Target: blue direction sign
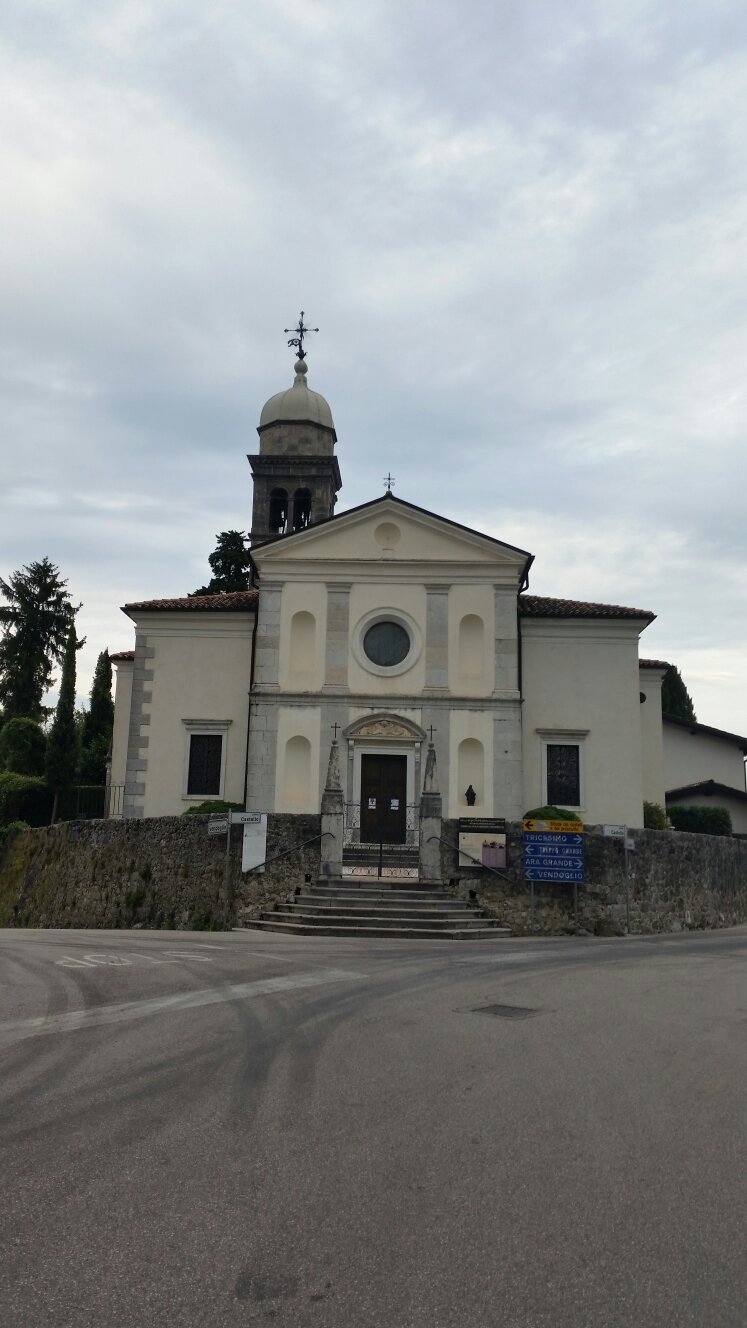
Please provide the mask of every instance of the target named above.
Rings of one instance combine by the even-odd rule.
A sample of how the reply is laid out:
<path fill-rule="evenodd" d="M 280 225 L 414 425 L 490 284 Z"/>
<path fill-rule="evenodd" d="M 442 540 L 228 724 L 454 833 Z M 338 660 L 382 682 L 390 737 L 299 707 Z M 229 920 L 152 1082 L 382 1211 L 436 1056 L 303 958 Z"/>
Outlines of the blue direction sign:
<path fill-rule="evenodd" d="M 572 883 L 583 883 L 585 863 L 585 841 L 582 833 L 525 831 L 523 835 L 523 862 L 525 879 L 532 881 L 562 881 Z"/>

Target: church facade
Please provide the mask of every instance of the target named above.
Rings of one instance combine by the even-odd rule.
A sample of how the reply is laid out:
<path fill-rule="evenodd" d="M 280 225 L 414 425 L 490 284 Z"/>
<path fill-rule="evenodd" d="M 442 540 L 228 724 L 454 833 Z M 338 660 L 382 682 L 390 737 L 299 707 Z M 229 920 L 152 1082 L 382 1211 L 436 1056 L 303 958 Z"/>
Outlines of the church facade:
<path fill-rule="evenodd" d="M 258 451 L 249 457 L 254 486 L 251 539 L 256 588 L 234 594 L 139 602 L 124 607 L 136 630 L 135 649 L 113 657 L 118 675 L 111 779 L 123 789 L 122 813 L 130 817 L 175 814 L 211 798 L 239 802 L 253 810 L 302 814 L 319 813 L 332 740 L 338 742 L 347 831 L 354 842 L 405 842 L 420 801 L 428 746 L 435 748 L 444 816 L 519 819 L 527 809 L 547 802 L 574 810 L 588 823 L 643 824 L 643 801 L 664 802 L 660 685 L 665 665 L 639 659 L 639 638 L 655 615 L 639 609 L 535 596 L 528 589 L 532 554 L 398 498 L 390 492 L 358 507 L 334 514 L 341 481 L 333 419 L 327 401 L 308 387 L 306 361 L 301 357 L 291 387 L 269 399 L 260 415 Z"/>

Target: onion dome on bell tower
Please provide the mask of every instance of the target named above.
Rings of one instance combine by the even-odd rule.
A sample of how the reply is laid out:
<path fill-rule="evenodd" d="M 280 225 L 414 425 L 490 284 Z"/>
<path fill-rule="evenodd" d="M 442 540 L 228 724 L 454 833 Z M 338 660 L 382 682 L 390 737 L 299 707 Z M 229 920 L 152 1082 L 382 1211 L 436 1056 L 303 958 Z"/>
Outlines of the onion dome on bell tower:
<path fill-rule="evenodd" d="M 250 536 L 253 544 L 299 530 L 333 515 L 341 478 L 334 447 L 337 439 L 330 406 L 321 394 L 310 389 L 307 382 L 308 368 L 302 339 L 311 329 L 304 326 L 302 311 L 298 327 L 291 330 L 298 334 L 287 343 L 297 350 L 294 381 L 289 388 L 272 396 L 263 407 L 258 428 L 260 451 L 248 457 L 252 471 L 254 488 L 252 522 Z"/>

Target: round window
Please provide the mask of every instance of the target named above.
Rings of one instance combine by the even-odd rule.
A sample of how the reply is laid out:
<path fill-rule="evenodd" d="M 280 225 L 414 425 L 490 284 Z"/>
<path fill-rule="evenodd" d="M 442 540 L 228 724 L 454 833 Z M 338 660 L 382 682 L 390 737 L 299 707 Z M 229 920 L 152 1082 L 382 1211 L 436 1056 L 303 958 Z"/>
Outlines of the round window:
<path fill-rule="evenodd" d="M 370 661 L 380 667 L 393 667 L 405 660 L 410 650 L 410 637 L 404 627 L 397 622 L 383 621 L 374 624 L 366 631 L 362 641 L 365 654 Z"/>

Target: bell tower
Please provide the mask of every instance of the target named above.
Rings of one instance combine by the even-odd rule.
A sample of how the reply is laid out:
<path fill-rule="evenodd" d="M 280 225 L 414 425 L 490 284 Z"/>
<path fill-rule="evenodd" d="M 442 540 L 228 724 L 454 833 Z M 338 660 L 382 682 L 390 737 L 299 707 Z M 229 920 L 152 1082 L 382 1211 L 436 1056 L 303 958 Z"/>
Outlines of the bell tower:
<path fill-rule="evenodd" d="M 302 311 L 298 327 L 292 330 L 299 334 L 287 343 L 297 349 L 294 382 L 290 388 L 271 397 L 262 409 L 258 431 L 260 443 L 259 452 L 248 456 L 253 476 L 253 507 L 250 540 L 254 544 L 299 530 L 333 515 L 337 494 L 341 487 L 341 476 L 334 448 L 337 439 L 330 407 L 325 398 L 308 388 L 303 336 L 312 329 L 304 327 Z"/>

